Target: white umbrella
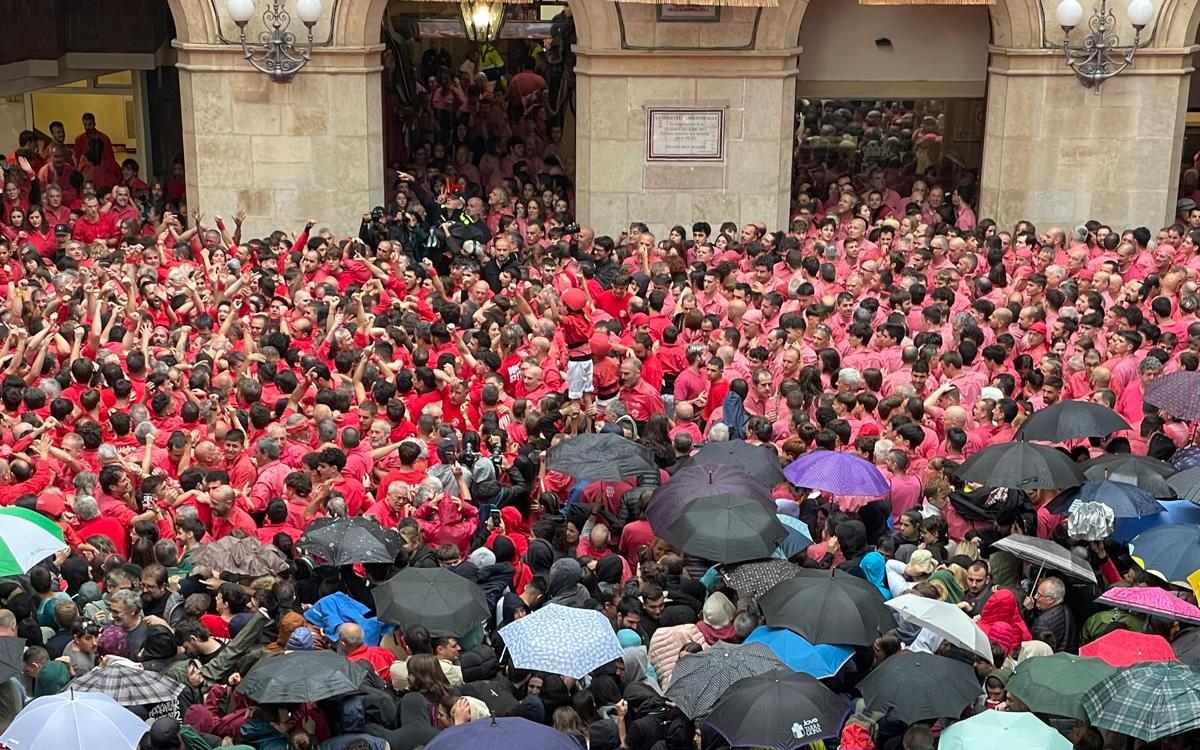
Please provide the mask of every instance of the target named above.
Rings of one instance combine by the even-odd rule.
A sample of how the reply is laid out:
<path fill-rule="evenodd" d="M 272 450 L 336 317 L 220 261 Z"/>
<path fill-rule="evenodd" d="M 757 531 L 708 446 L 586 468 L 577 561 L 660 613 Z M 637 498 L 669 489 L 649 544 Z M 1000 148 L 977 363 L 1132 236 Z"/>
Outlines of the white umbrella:
<path fill-rule="evenodd" d="M 1043 568 L 1049 568 L 1096 584 L 1096 578 L 1094 572 L 1086 561 L 1080 561 L 1066 548 L 1050 540 L 1023 535 L 1014 534 L 997 541 L 993 546 L 1007 551 L 1019 558 L 1039 566 L 1037 578 L 1040 579 Z"/>
<path fill-rule="evenodd" d="M 904 620 L 922 627 L 959 647 L 972 652 L 989 661 L 993 659 L 990 641 L 986 635 L 967 614 L 953 604 L 923 597 L 916 594 L 905 594 L 887 601 L 885 605 L 896 611 Z"/>
<path fill-rule="evenodd" d="M 5 733 L 0 736 L 0 744 L 12 750 L 34 750 L 52 747 L 56 750 L 91 750 L 98 747 L 107 750 L 133 750 L 150 727 L 141 719 L 105 694 L 69 690 L 63 693 L 37 698 L 18 713 Z"/>

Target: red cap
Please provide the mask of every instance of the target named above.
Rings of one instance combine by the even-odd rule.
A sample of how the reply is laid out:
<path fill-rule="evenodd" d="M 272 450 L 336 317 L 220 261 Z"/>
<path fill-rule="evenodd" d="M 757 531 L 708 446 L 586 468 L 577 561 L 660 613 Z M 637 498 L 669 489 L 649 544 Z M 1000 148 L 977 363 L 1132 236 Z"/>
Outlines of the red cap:
<path fill-rule="evenodd" d="M 592 335 L 589 341 L 592 353 L 597 356 L 606 356 L 612 351 L 612 346 L 607 336 L 602 333 L 597 333 Z"/>
<path fill-rule="evenodd" d="M 877 437 L 882 434 L 880 426 L 875 423 L 867 423 L 860 426 L 858 434 L 859 437 L 864 437 L 873 436 Z"/>
<path fill-rule="evenodd" d="M 631 317 L 631 324 L 633 327 L 637 327 L 649 324 L 650 317 L 645 313 L 638 312 Z"/>
<path fill-rule="evenodd" d="M 61 516 L 66 509 L 66 505 L 65 500 L 61 492 L 57 490 L 47 490 L 38 495 L 36 503 L 36 510 L 57 519 Z"/>
<path fill-rule="evenodd" d="M 580 311 L 584 309 L 587 301 L 587 295 L 582 289 L 576 288 L 572 288 L 567 290 L 563 293 L 561 298 L 565 306 L 569 309 L 575 311 Z"/>
<path fill-rule="evenodd" d="M 1040 321 L 1033 323 L 1030 327 L 1030 332 L 1039 334 L 1045 337 L 1047 334 L 1047 326 L 1045 322 Z"/>

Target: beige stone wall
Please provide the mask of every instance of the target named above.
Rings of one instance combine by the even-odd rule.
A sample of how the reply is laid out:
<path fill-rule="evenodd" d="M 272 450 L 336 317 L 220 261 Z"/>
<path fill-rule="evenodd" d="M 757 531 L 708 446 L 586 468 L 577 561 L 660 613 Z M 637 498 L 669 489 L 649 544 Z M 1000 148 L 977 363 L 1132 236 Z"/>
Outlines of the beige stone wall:
<path fill-rule="evenodd" d="M 1099 89 L 1085 88 L 1066 68 L 1060 53 L 1054 50 L 993 50 L 987 107 L 980 215 L 994 218 L 1003 226 L 1026 218 L 1039 226 L 1075 224 L 1093 218 L 1120 228 L 1145 224 L 1154 228 L 1171 218 L 1179 174 L 1183 127 L 1191 70 L 1190 55 L 1148 49 L 1139 54 L 1136 66 L 1104 83 Z"/>
<path fill-rule="evenodd" d="M 755 53 L 655 55 L 627 53 L 581 55 L 578 70 L 578 129 L 577 178 L 578 212 L 582 222 L 594 227 L 599 234 L 616 234 L 631 221 L 644 221 L 661 237 L 676 222 L 699 221 L 764 222 L 773 229 L 784 225 L 788 219 L 791 179 L 791 130 L 795 95 L 794 56 Z M 647 142 L 646 109 L 655 105 L 689 105 L 724 108 L 726 115 L 725 158 L 720 162 L 649 162 L 646 158 Z"/>
<path fill-rule="evenodd" d="M 295 231 L 310 218 L 342 235 L 356 233 L 360 216 L 383 201 L 381 93 L 379 73 L 355 67 L 347 71 L 332 67 L 305 69 L 288 84 L 275 83 L 237 57 L 230 61 L 238 67 L 223 64 L 227 53 L 207 52 L 203 61 L 194 53 L 180 65 L 181 102 L 188 190 L 192 210 L 231 217 L 240 208 L 248 213 L 244 236 L 261 236 L 275 229 Z"/>

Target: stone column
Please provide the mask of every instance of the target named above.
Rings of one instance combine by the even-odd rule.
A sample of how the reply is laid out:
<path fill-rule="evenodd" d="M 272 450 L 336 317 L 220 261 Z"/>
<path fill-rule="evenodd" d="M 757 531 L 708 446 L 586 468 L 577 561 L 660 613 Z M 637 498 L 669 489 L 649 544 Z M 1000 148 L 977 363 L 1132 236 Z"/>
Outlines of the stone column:
<path fill-rule="evenodd" d="M 383 156 L 381 108 L 380 47 L 352 48 L 325 47 L 314 51 L 313 60 L 288 83 L 276 83 L 243 60 L 240 47 L 223 44 L 195 44 L 176 42 L 180 75 L 182 120 L 189 208 L 210 216 L 220 214 L 228 220 L 241 208 L 248 214 L 243 237 L 260 237 L 278 228 L 297 232 L 309 218 L 341 235 L 357 233 L 360 215 L 383 202 Z"/>
<path fill-rule="evenodd" d="M 1026 218 L 1040 227 L 1073 225 L 1092 218 L 1120 228 L 1142 225 L 1153 227 L 1172 218 L 1180 169 L 1183 133 L 1194 49 L 1143 49 L 1135 57 L 1135 65 L 1097 88 L 1085 88 L 1066 65 L 1058 49 L 991 49 L 979 216 L 994 218 L 1004 227 Z"/>
<path fill-rule="evenodd" d="M 692 220 L 765 222 L 771 230 L 785 226 L 789 216 L 797 49 L 775 51 L 599 51 L 579 50 L 577 69 L 577 198 L 580 221 L 595 228 L 598 234 L 616 234 L 631 221 L 643 221 L 662 237 L 675 222 Z M 725 109 L 724 159 L 718 162 L 648 162 L 646 109 L 655 105 L 718 107 Z"/>

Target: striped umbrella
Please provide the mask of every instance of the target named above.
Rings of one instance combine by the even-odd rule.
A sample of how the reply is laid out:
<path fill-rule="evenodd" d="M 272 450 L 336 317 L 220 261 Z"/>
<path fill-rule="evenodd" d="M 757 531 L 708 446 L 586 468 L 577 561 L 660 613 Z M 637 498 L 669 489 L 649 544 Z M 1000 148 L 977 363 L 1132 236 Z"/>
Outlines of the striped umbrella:
<path fill-rule="evenodd" d="M 0 509 L 0 577 L 23 574 L 43 560 L 57 553 L 66 547 L 62 529 L 51 519 L 35 511 L 13 506 Z"/>

